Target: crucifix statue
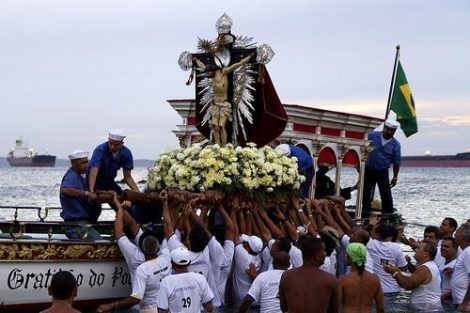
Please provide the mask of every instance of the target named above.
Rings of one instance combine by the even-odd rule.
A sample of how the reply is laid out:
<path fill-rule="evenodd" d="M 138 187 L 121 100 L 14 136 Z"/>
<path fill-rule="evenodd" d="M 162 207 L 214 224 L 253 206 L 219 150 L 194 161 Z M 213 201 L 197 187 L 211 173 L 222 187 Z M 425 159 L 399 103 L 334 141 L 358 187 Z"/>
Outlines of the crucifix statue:
<path fill-rule="evenodd" d="M 261 121 L 265 124 L 278 120 L 276 136 L 282 133 L 287 121 L 287 117 L 264 67 L 272 58 L 274 54 L 273 50 L 267 45 L 254 46 L 253 38 L 242 36 L 235 37 L 231 32 L 232 20 L 225 14 L 217 20 L 216 26 L 218 37 L 213 41 L 199 38 L 198 45 L 199 53 L 183 52 L 179 59 L 179 65 L 184 70 L 192 70 L 187 85 L 196 77 L 196 126 L 201 133 L 215 143 L 223 146 L 229 141 L 236 145 L 251 142 L 263 145 L 270 141 L 265 135 L 256 134 L 260 129 L 255 128 L 254 121 Z M 273 115 L 263 117 L 264 113 L 273 103 L 277 106 Z M 265 95 L 264 85 L 266 77 L 269 81 L 269 94 Z M 266 105 L 266 99 L 273 99 L 278 101 L 271 101 Z"/>

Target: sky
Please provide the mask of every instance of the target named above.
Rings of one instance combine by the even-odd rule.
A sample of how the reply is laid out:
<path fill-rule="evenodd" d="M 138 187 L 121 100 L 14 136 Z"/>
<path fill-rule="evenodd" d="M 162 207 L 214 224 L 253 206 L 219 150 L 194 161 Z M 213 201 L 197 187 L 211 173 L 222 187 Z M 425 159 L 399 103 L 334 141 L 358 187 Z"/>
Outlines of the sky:
<path fill-rule="evenodd" d="M 194 98 L 194 86 L 188 87 L 184 84 L 190 73 L 181 71 L 177 63 L 180 53 L 185 50 L 196 52 L 197 37 L 212 39 L 216 37 L 215 22 L 225 12 L 233 19 L 233 34 L 252 36 L 256 42 L 269 44 L 277 54 L 267 66 L 281 101 L 325 109 L 380 117 L 384 116 L 397 43 L 401 46 L 401 61 L 414 97 L 418 117 L 419 133 L 406 139 L 400 129 L 396 136 L 402 142 L 402 155 L 420 155 L 428 151 L 434 154 L 453 154 L 470 149 L 470 1 L 405 0 L 383 1 L 378 0 L 234 1 L 179 0 L 175 1 L 138 0 L 1 0 L 0 8 L 0 155 L 8 153 L 17 138 L 21 138 L 40 153 L 48 152 L 62 158 L 75 149 L 91 151 L 107 139 L 107 130 L 114 128 L 124 129 L 128 134 L 125 143 L 133 152 L 135 158 L 155 159 L 162 150 L 177 146 L 177 139 L 171 131 L 182 120 L 165 100 Z"/>

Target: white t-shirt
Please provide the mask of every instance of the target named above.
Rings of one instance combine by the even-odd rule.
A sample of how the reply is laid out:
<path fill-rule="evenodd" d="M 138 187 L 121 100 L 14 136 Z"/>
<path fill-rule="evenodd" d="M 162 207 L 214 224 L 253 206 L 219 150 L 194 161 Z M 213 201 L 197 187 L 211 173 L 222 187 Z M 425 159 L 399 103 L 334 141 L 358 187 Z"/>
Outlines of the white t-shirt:
<path fill-rule="evenodd" d="M 301 250 L 297 247 L 293 245 L 292 245 L 290 250 L 289 253 L 290 258 L 291 268 L 297 268 L 302 266 L 303 264 L 303 259 Z"/>
<path fill-rule="evenodd" d="M 223 248 L 224 252 L 224 258 L 225 256 L 224 262 L 220 269 L 220 273 L 218 283 L 217 289 L 214 291 L 218 291 L 219 295 L 219 297 L 222 303 L 224 302 L 226 284 L 228 276 L 230 272 L 233 258 L 234 254 L 234 242 L 231 240 L 226 240 L 225 239 Z"/>
<path fill-rule="evenodd" d="M 376 240 L 371 238 L 368 243 L 367 248 L 370 255 L 373 261 L 374 273 L 378 275 L 382 286 L 383 293 L 392 293 L 400 291 L 400 287 L 396 281 L 391 274 L 387 273 L 383 268 L 383 264 L 387 263 L 391 265 L 394 265 L 400 268 L 406 266 L 407 262 L 404 256 L 403 252 L 401 248 L 397 243 L 386 241 L 382 241 Z"/>
<path fill-rule="evenodd" d="M 451 291 L 450 281 L 451 281 L 452 274 L 448 275 L 447 276 L 444 272 L 445 269 L 449 268 L 453 270 L 454 267 L 457 260 L 458 259 L 455 259 L 450 262 L 444 265 L 440 271 L 441 279 L 442 281 L 441 286 L 441 290 L 442 294 L 447 293 Z"/>
<path fill-rule="evenodd" d="M 156 258 L 143 263 L 137 267 L 134 278 L 132 282 L 132 297 L 141 300 L 140 305 L 140 309 L 142 310 L 150 308 L 156 308 L 158 294 L 162 279 L 170 274 L 172 269 L 171 266 L 171 260 L 168 249 L 160 249 L 165 251 L 161 251 L 162 253 Z"/>
<path fill-rule="evenodd" d="M 438 267 L 440 271 L 442 271 L 444 267 L 445 263 L 445 259 L 442 255 L 441 250 L 442 241 L 443 241 L 442 239 L 438 241 L 437 248 L 437 252 L 436 256 L 434 260 Z M 456 256 L 458 256 L 462 251 L 460 247 L 458 247 Z"/>
<path fill-rule="evenodd" d="M 442 240 L 439 240 L 437 246 L 437 253 L 434 259 L 434 261 L 438 267 L 440 271 L 442 271 L 445 264 L 445 259 L 442 255 L 441 252 L 441 248 Z"/>
<path fill-rule="evenodd" d="M 220 271 L 221 267 L 225 262 L 224 250 L 214 236 L 212 236 L 204 250 L 200 252 L 189 251 L 191 259 L 191 263 L 188 268 L 188 271 L 203 274 L 212 290 L 218 291 L 218 284 L 220 276 Z M 171 251 L 179 247 L 185 247 L 174 233 L 168 240 L 168 246 Z M 216 292 L 213 302 L 215 306 L 221 306 L 221 300 L 219 297 L 219 292 Z"/>
<path fill-rule="evenodd" d="M 364 265 L 365 270 L 366 270 L 371 273 L 374 273 L 374 266 L 372 258 L 369 253 L 368 249 L 367 248 L 365 267 Z M 347 248 L 350 243 L 350 238 L 349 236 L 345 234 L 341 239 L 341 243 L 345 250 Z M 348 266 L 348 268 L 347 272 L 350 273 L 350 266 Z"/>
<path fill-rule="evenodd" d="M 451 288 L 453 303 L 456 304 L 461 304 L 469 287 L 470 279 L 470 245 L 463 250 L 457 258 L 452 275 L 450 284 Z"/>
<path fill-rule="evenodd" d="M 261 260 L 261 264 L 260 271 L 262 272 L 273 269 L 272 265 L 273 259 L 270 253 L 271 249 L 275 242 L 275 239 L 270 239 L 267 243 L 266 247 L 259 253 Z"/>
<path fill-rule="evenodd" d="M 242 244 L 238 244 L 235 248 L 234 258 L 233 281 L 234 300 L 236 304 L 240 303 L 247 294 L 250 288 L 252 283 L 252 279 L 246 271 L 249 267 L 250 263 L 253 263 L 259 272 L 261 264 L 261 259 L 259 255 L 254 256 L 248 253 L 248 251 L 244 248 Z"/>
<path fill-rule="evenodd" d="M 330 256 L 326 256 L 324 262 L 319 268 L 325 272 L 332 274 L 334 276 L 336 276 L 337 255 L 337 254 L 336 250 L 334 250 Z"/>
<path fill-rule="evenodd" d="M 281 313 L 279 297 L 278 298 L 279 290 L 279 284 L 281 277 L 284 272 L 283 270 L 271 270 L 259 274 L 253 282 L 251 287 L 247 293 L 254 299 L 254 301 L 260 303 L 260 313 Z"/>
<path fill-rule="evenodd" d="M 266 267 L 266 270 L 273 270 L 273 266 L 272 264 L 273 260 L 270 254 L 271 249 L 275 241 L 274 239 L 271 239 L 268 243 L 266 248 L 261 252 L 261 256 L 262 262 L 263 263 L 262 270 L 263 272 Z M 303 264 L 302 253 L 300 249 L 295 246 L 291 244 L 291 249 L 289 250 L 290 264 L 289 269 L 301 267 Z M 267 267 L 263 265 L 267 263 Z"/>
<path fill-rule="evenodd" d="M 128 267 L 132 282 L 136 269 L 140 265 L 145 261 L 145 257 L 138 247 L 135 243 L 131 242 L 127 236 L 124 235 L 117 239 L 117 243 L 124 258 Z M 143 233 L 141 229 L 139 229 L 136 239 L 140 237 Z"/>
<path fill-rule="evenodd" d="M 198 313 L 202 310 L 202 305 L 210 302 L 215 297 L 205 278 L 200 274 L 192 272 L 186 272 L 184 273 L 173 274 L 166 277 L 162 280 L 160 290 L 158 296 L 158 308 L 174 313 L 189 313 L 191 312 Z"/>

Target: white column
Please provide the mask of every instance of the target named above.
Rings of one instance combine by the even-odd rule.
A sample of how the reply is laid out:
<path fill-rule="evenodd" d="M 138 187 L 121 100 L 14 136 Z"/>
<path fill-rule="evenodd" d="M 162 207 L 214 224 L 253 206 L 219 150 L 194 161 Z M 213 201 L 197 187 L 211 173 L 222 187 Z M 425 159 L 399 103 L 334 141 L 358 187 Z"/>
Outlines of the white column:
<path fill-rule="evenodd" d="M 364 184 L 365 166 L 365 162 L 361 160 L 360 165 L 360 174 L 358 187 L 357 192 L 356 206 L 356 210 L 355 217 L 357 218 L 361 218 L 362 212 L 362 206 L 363 194 Z"/>
<path fill-rule="evenodd" d="M 317 161 L 318 157 L 316 156 L 314 156 L 313 159 L 314 175 L 314 179 L 313 177 L 312 183 L 310 188 L 309 199 L 314 199 L 316 184 L 316 177 L 317 165 Z"/>
<path fill-rule="evenodd" d="M 335 195 L 338 196 L 340 195 L 341 185 L 341 181 L 342 163 L 342 159 L 338 159 L 336 163 L 337 163 L 336 169 L 335 182 Z"/>

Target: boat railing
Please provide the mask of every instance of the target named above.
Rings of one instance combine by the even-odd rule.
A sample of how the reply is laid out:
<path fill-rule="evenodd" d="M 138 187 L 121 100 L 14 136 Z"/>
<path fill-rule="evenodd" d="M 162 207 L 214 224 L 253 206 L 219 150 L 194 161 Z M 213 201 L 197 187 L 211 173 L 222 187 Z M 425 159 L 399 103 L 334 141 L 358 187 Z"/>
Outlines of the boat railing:
<path fill-rule="evenodd" d="M 79 233 L 80 241 L 84 241 L 93 242 L 87 239 L 88 231 L 92 227 L 98 231 L 105 241 L 114 241 L 114 220 L 105 220 L 94 223 L 79 224 L 75 223 L 70 223 L 59 220 L 46 220 L 49 216 L 49 212 L 63 209 L 59 207 L 17 206 L 0 206 L 0 210 L 14 210 L 13 217 L 9 220 L 0 220 L 0 239 L 27 240 L 44 240 L 48 241 L 55 240 L 66 240 L 69 242 L 74 240 L 66 238 L 63 231 L 63 227 L 76 227 L 78 224 L 84 231 Z M 38 218 L 36 221 L 32 220 L 20 219 L 18 213 L 24 210 L 27 211 L 35 211 Z M 140 226 L 144 231 L 151 225 L 149 224 L 141 224 Z M 103 207 L 103 211 L 112 211 L 112 207 Z M 161 227 L 161 224 L 152 224 L 152 227 Z M 104 240 L 98 240 L 102 242 Z"/>
<path fill-rule="evenodd" d="M 3 214 L 4 220 L 0 220 L 0 238 L 5 239 L 11 239 L 15 240 L 24 239 L 54 240 L 56 238 L 67 240 L 63 232 L 63 227 L 71 226 L 69 227 L 77 226 L 77 223 L 69 223 L 59 220 L 55 221 L 47 220 L 50 212 L 62 210 L 62 207 L 18 206 L 0 206 L 0 210 L 10 210 L 14 212 L 9 220 L 5 219 L 5 215 Z M 87 230 L 92 227 L 98 230 L 102 236 L 109 240 L 113 240 L 113 221 L 101 221 L 91 224 L 79 224 L 85 230 L 79 234 L 81 240 L 86 240 L 88 234 Z M 28 220 L 19 218 L 19 212 L 36 211 L 37 220 Z M 113 210 L 109 207 L 104 207 L 103 210 L 108 211 Z"/>

